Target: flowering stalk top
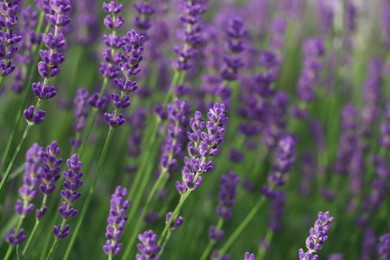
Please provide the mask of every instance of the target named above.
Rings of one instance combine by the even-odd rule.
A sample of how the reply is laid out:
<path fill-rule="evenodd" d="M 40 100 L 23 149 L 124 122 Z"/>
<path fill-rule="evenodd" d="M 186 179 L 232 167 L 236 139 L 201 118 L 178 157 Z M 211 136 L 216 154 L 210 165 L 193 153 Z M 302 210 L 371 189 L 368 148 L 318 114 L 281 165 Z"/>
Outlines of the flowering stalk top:
<path fill-rule="evenodd" d="M 38 64 L 38 71 L 44 81 L 40 82 L 36 82 L 32 83 L 32 90 L 38 99 L 37 106 L 30 105 L 24 112 L 24 116 L 26 120 L 30 125 L 39 124 L 45 119 L 45 111 L 39 109 L 40 103 L 44 100 L 53 98 L 57 93 L 56 87 L 53 85 L 48 85 L 48 79 L 56 76 L 61 72 L 60 64 L 65 61 L 65 57 L 60 50 L 67 44 L 63 33 L 62 32 L 64 27 L 70 24 L 71 20 L 69 16 L 71 8 L 70 0 L 51 0 L 47 3 L 41 2 L 40 5 L 46 13 L 45 17 L 47 22 L 52 26 L 53 31 L 43 35 L 42 39 L 47 49 L 38 51 L 42 60 Z"/>
<path fill-rule="evenodd" d="M 316 253 L 321 250 L 325 242 L 328 238 L 328 232 L 330 228 L 330 224 L 335 220 L 330 215 L 329 211 L 324 213 L 320 212 L 318 214 L 318 218 L 315 222 L 314 227 L 310 228 L 310 234 L 306 241 L 306 246 L 308 250 L 305 253 L 302 247 L 299 251 L 299 256 L 300 260 L 319 260 L 318 256 Z"/>
<path fill-rule="evenodd" d="M 105 254 L 113 256 L 119 253 L 122 248 L 122 243 L 119 243 L 119 239 L 124 230 L 125 225 L 127 221 L 126 212 L 131 202 L 129 200 L 125 200 L 128 190 L 119 186 L 118 186 L 115 191 L 111 198 L 109 215 L 107 221 L 108 223 L 106 231 L 106 236 L 107 240 L 105 245 L 103 246 L 103 250 Z"/>
<path fill-rule="evenodd" d="M 63 222 L 60 226 L 55 225 L 53 229 L 54 234 L 57 239 L 68 237 L 70 228 L 69 225 L 65 224 L 71 217 L 76 216 L 78 212 L 77 209 L 73 208 L 72 203 L 79 198 L 82 194 L 77 190 L 82 186 L 83 182 L 81 180 L 83 174 L 80 170 L 82 166 L 82 162 L 78 160 L 78 155 L 74 153 L 67 161 L 68 170 L 63 173 L 65 180 L 63 185 L 64 189 L 60 193 L 64 200 L 61 205 L 59 209 L 60 214 L 63 218 Z"/>
<path fill-rule="evenodd" d="M 263 187 L 262 190 L 263 194 L 268 197 L 274 197 L 276 193 L 275 188 L 281 186 L 285 184 L 285 176 L 290 170 L 295 160 L 295 152 L 296 142 L 293 136 L 288 134 L 279 141 L 277 149 L 274 157 L 274 161 L 273 168 L 271 172 L 268 176 L 268 184 Z"/>
<path fill-rule="evenodd" d="M 117 127 L 121 125 L 125 122 L 123 114 L 118 112 L 120 108 L 124 109 L 130 106 L 130 98 L 129 94 L 137 90 L 138 88 L 136 81 L 132 81 L 130 78 L 140 73 L 139 65 L 143 59 L 143 52 L 144 36 L 138 34 L 133 30 L 127 32 L 127 34 L 122 40 L 121 48 L 124 53 L 119 53 L 120 58 L 119 67 L 122 73 L 122 77 L 116 77 L 114 80 L 114 84 L 121 94 L 115 93 L 111 93 L 110 97 L 113 105 L 116 110 L 111 113 L 105 113 L 104 117 L 108 124 L 112 127 Z"/>
<path fill-rule="evenodd" d="M 225 129 L 225 125 L 229 119 L 225 115 L 225 108 L 224 104 L 214 104 L 207 114 L 209 121 L 205 122 L 202 118 L 200 111 L 195 112 L 194 118 L 190 118 L 190 123 L 191 131 L 187 133 L 187 136 L 190 140 L 187 146 L 187 149 L 189 156 L 184 158 L 184 166 L 182 170 L 182 182 L 176 182 L 176 187 L 179 193 L 183 194 L 187 192 L 198 188 L 202 181 L 202 174 L 209 172 L 214 168 L 212 161 L 208 160 L 209 157 L 216 156 L 219 152 L 218 146 L 223 142 L 223 136 Z M 206 127 L 207 133 L 205 130 Z"/>
<path fill-rule="evenodd" d="M 204 25 L 202 20 L 201 15 L 205 13 L 207 9 L 206 4 L 204 0 L 184 0 L 183 7 L 183 12 L 181 16 L 180 15 L 180 20 L 183 24 L 185 29 L 179 33 L 179 37 L 185 42 L 180 45 L 176 46 L 174 50 L 179 57 L 173 62 L 173 67 L 180 71 L 184 71 L 188 70 L 192 67 L 194 58 L 197 56 L 199 47 L 204 41 L 203 30 Z"/>
<path fill-rule="evenodd" d="M 17 45 L 22 39 L 21 35 L 15 34 L 13 27 L 18 23 L 18 12 L 20 0 L 12 0 L 8 1 L 2 1 L 0 4 L 0 25 L 2 29 L 0 32 L 0 72 L 1 78 L 10 74 L 14 71 L 15 67 L 12 62 L 12 60 L 16 54 L 18 49 Z"/>

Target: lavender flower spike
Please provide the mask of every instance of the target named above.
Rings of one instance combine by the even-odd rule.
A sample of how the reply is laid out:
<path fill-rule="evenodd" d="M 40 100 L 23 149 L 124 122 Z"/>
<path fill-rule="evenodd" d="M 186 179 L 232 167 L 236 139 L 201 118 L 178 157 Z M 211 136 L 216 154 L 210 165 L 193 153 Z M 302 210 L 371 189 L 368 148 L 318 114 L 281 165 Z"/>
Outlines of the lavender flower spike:
<path fill-rule="evenodd" d="M 379 239 L 379 243 L 377 249 L 379 255 L 379 259 L 381 260 L 385 260 L 390 259 L 390 233 L 389 233 L 382 235 Z"/>
<path fill-rule="evenodd" d="M 110 205 L 111 205 L 109 215 L 107 221 L 108 223 L 106 231 L 106 236 L 107 240 L 105 245 L 103 246 L 103 250 L 106 255 L 112 256 L 118 254 L 122 248 L 122 244 L 119 242 L 119 238 L 123 232 L 125 225 L 127 221 L 126 212 L 131 202 L 128 200 L 124 200 L 128 192 L 126 188 L 123 188 L 119 186 L 116 189 L 114 194 L 112 195 Z"/>
<path fill-rule="evenodd" d="M 328 238 L 328 232 L 330 228 L 330 223 L 334 222 L 334 218 L 330 216 L 329 212 L 324 213 L 320 212 L 318 214 L 318 218 L 315 222 L 314 226 L 310 230 L 310 234 L 306 241 L 306 246 L 308 250 L 305 253 L 302 247 L 299 251 L 299 260 L 319 260 L 317 252 L 322 249 L 324 243 Z"/>
<path fill-rule="evenodd" d="M 224 126 L 229 119 L 225 116 L 225 104 L 214 104 L 214 106 L 209 109 L 208 116 L 209 120 L 205 123 L 200 112 L 199 111 L 195 112 L 194 118 L 190 118 L 190 126 L 192 131 L 187 133 L 187 135 L 190 140 L 187 146 L 187 150 L 190 157 L 184 157 L 184 166 L 182 170 L 182 182 L 176 182 L 176 187 L 179 193 L 183 194 L 188 191 L 192 191 L 198 188 L 202 181 L 202 174 L 212 171 L 213 167 L 213 162 L 207 159 L 216 156 L 219 152 L 218 146 L 223 142 L 223 135 L 225 130 Z M 206 127 L 207 132 L 204 131 Z"/>
<path fill-rule="evenodd" d="M 173 66 L 178 70 L 183 71 L 189 70 L 193 64 L 193 59 L 197 56 L 199 47 L 204 42 L 203 29 L 204 26 L 201 17 L 207 10 L 206 5 L 204 0 L 184 0 L 183 7 L 183 14 L 180 19 L 184 26 L 185 30 L 179 33 L 179 37 L 183 39 L 184 43 L 180 46 L 176 46 L 174 50 L 179 57 L 173 62 Z"/>
<path fill-rule="evenodd" d="M 64 184 L 64 189 L 60 193 L 64 200 L 61 205 L 59 211 L 64 220 L 60 226 L 54 226 L 53 230 L 54 234 L 57 239 L 64 238 L 69 235 L 69 225 L 65 224 L 67 220 L 76 215 L 77 215 L 78 211 L 72 207 L 72 203 L 79 198 L 81 194 L 78 190 L 82 185 L 81 176 L 82 178 L 83 174 L 80 170 L 82 166 L 82 162 L 78 160 L 78 155 L 74 154 L 67 161 L 68 170 L 63 173 L 65 179 Z"/>
<path fill-rule="evenodd" d="M 25 216 L 31 212 L 34 208 L 34 204 L 30 203 L 33 198 L 37 195 L 38 191 L 36 186 L 41 178 L 42 171 L 42 167 L 41 163 L 43 159 L 44 152 L 42 147 L 35 143 L 26 153 L 26 162 L 24 166 L 24 175 L 23 180 L 24 184 L 19 190 L 19 194 L 22 199 L 18 199 L 16 203 L 16 207 L 15 208 L 17 213 L 22 216 Z"/>
<path fill-rule="evenodd" d="M 157 237 L 152 230 L 148 230 L 150 231 L 146 231 L 138 236 L 139 239 L 141 243 L 138 244 L 137 247 L 141 254 L 137 254 L 136 257 L 137 260 L 143 260 L 147 259 L 152 260 L 159 260 L 158 253 L 160 252 L 161 248 L 162 247 L 157 246 Z"/>
<path fill-rule="evenodd" d="M 10 74 L 14 71 L 15 67 L 12 62 L 12 60 L 16 54 L 18 49 L 17 43 L 21 41 L 22 37 L 14 32 L 13 27 L 17 24 L 18 20 L 17 14 L 20 5 L 20 0 L 10 0 L 8 1 L 2 1 L 0 5 L 0 25 L 2 29 L 0 32 L 0 76 L 4 77 Z"/>
<path fill-rule="evenodd" d="M 233 205 L 235 200 L 236 190 L 239 180 L 238 176 L 233 172 L 229 172 L 228 174 L 224 175 L 221 176 L 221 184 L 219 198 L 220 203 L 218 207 L 217 208 L 217 215 L 221 218 L 227 219 L 232 217 L 232 212 L 231 208 Z"/>

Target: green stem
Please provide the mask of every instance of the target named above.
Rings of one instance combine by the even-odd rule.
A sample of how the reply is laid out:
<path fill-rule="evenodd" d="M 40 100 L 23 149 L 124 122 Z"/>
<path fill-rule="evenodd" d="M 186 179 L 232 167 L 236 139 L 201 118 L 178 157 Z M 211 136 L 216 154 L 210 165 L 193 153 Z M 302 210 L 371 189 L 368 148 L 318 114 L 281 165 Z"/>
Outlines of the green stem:
<path fill-rule="evenodd" d="M 216 242 L 215 240 L 210 239 L 209 242 L 200 259 L 202 260 L 206 260 L 210 253 L 212 249 Z M 216 228 L 216 232 L 219 232 L 221 229 L 223 225 L 224 220 L 223 218 L 219 218 Z"/>
<path fill-rule="evenodd" d="M 58 243 L 58 239 L 56 237 L 55 239 L 46 258 L 46 260 L 50 260 L 55 250 Z"/>
<path fill-rule="evenodd" d="M 112 254 L 109 254 L 108 256 L 108 260 L 112 260 L 113 257 Z"/>
<path fill-rule="evenodd" d="M 84 204 L 76 226 L 71 238 L 70 242 L 68 246 L 63 259 L 67 260 L 69 256 L 74 243 L 81 226 L 92 198 L 97 181 L 99 173 L 105 159 L 107 152 L 113 133 L 114 128 L 110 127 L 107 135 L 106 139 L 98 164 L 96 171 L 91 184 L 89 188 L 88 194 L 86 200 Z"/>
<path fill-rule="evenodd" d="M 7 168 L 5 174 L 4 174 L 0 184 L 0 194 L 1 194 L 12 169 L 19 154 L 21 148 L 25 140 L 32 125 L 32 124 L 29 123 L 27 124 L 21 139 L 20 140 L 18 146 L 17 146 L 15 151 Z"/>
<path fill-rule="evenodd" d="M 264 196 L 262 196 L 260 200 L 257 203 L 247 215 L 245 218 L 233 233 L 229 238 L 228 240 L 221 249 L 220 252 L 221 255 L 224 255 L 225 253 L 230 247 L 237 239 L 244 229 L 248 226 L 251 221 L 255 216 L 265 202 L 266 200 Z"/>
<path fill-rule="evenodd" d="M 158 244 L 161 245 L 161 250 L 159 253 L 160 256 L 163 252 L 167 243 L 169 240 L 171 236 L 172 231 L 171 230 L 171 226 L 172 222 L 176 220 L 176 219 L 180 213 L 182 206 L 190 194 L 192 190 L 188 190 L 187 192 L 182 195 L 181 196 L 178 204 L 173 212 L 171 217 L 167 223 L 166 224 L 159 239 Z"/>
<path fill-rule="evenodd" d="M 34 236 L 35 236 L 35 233 L 39 225 L 39 223 L 40 223 L 38 218 L 37 217 L 32 231 L 26 244 L 26 245 L 23 250 L 22 255 L 23 256 L 25 255 L 32 241 Z"/>
<path fill-rule="evenodd" d="M 175 70 L 174 73 L 173 79 L 170 86 L 168 90 L 168 92 L 165 97 L 163 103 L 164 106 L 168 103 L 173 95 L 174 88 L 178 85 L 182 84 L 184 80 L 185 76 L 185 72 L 177 70 Z"/>

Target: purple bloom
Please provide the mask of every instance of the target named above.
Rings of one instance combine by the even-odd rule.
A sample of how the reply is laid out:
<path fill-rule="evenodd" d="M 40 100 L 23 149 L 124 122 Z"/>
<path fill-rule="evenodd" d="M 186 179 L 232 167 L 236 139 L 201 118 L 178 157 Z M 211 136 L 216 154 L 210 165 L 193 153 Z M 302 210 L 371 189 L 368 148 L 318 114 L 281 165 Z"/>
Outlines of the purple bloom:
<path fill-rule="evenodd" d="M 59 165 L 63 162 L 61 158 L 59 158 L 60 153 L 60 149 L 56 141 L 53 141 L 52 143 L 47 146 L 45 152 L 43 156 L 43 166 L 42 181 L 40 187 L 41 191 L 45 194 L 49 194 L 53 192 L 56 187 L 56 185 L 55 184 L 60 177 L 59 173 L 60 169 Z"/>
<path fill-rule="evenodd" d="M 379 242 L 377 248 L 378 253 L 380 258 L 378 259 L 382 260 L 385 260 L 390 259 L 390 233 L 388 233 L 383 235 L 379 238 Z"/>
<path fill-rule="evenodd" d="M 184 218 L 182 216 L 178 216 L 174 221 L 171 221 L 171 230 L 174 229 L 176 229 L 180 227 L 183 223 L 184 222 Z M 166 224 L 169 223 L 173 213 L 172 212 L 168 212 L 166 215 Z"/>
<path fill-rule="evenodd" d="M 119 243 L 119 239 L 124 230 L 125 225 L 127 221 L 126 212 L 131 202 L 129 200 L 125 200 L 128 190 L 119 186 L 118 186 L 115 191 L 111 198 L 109 215 L 107 220 L 108 226 L 107 224 L 106 235 L 107 240 L 103 248 L 104 253 L 108 255 L 115 255 L 119 253 L 123 245 Z"/>
<path fill-rule="evenodd" d="M 230 21 L 226 33 L 229 38 L 227 42 L 227 50 L 229 54 L 224 56 L 225 63 L 221 70 L 221 75 L 224 80 L 231 81 L 237 80 L 238 76 L 238 70 L 244 65 L 240 54 L 244 51 L 245 47 L 242 39 L 246 34 L 247 32 L 244 26 L 244 24 L 241 18 L 235 18 Z"/>
<path fill-rule="evenodd" d="M 33 61 L 35 57 L 31 57 L 31 53 L 33 46 L 39 44 L 41 41 L 41 35 L 35 33 L 35 29 L 38 23 L 38 11 L 31 6 L 27 6 L 21 10 L 21 21 L 20 32 L 23 36 L 20 45 L 20 50 L 15 57 L 15 61 L 20 65 L 16 67 L 15 80 L 12 85 L 12 89 L 17 93 L 21 93 L 25 87 L 23 85 L 23 81 L 27 75 L 26 74 L 26 67 Z"/>
<path fill-rule="evenodd" d="M 135 157 L 136 159 L 141 153 L 142 145 L 142 141 L 146 126 L 147 114 L 145 110 L 139 107 L 132 115 L 127 118 L 127 120 L 131 127 L 130 137 L 129 138 L 127 147 L 128 147 L 127 151 L 129 156 L 135 158 L 131 160 L 131 165 L 126 166 L 126 170 L 130 173 L 135 173 L 137 169 Z"/>
<path fill-rule="evenodd" d="M 322 63 L 320 59 L 324 54 L 325 50 L 323 41 L 321 39 L 313 38 L 305 41 L 303 48 L 304 52 L 304 63 L 298 83 L 297 92 L 299 99 L 304 103 L 312 102 L 315 98 L 315 89 L 319 82 L 319 78 L 322 67 Z M 299 107 L 295 107 L 293 113 L 294 116 L 300 119 L 304 119 L 307 117 L 307 113 L 306 109 Z"/>
<path fill-rule="evenodd" d="M 381 123 L 380 130 L 381 134 L 378 141 L 380 146 L 383 148 L 388 149 L 390 149 L 390 103 L 389 101 L 386 105 L 386 116 L 384 122 Z"/>
<path fill-rule="evenodd" d="M 5 1 L 0 4 L 0 25 L 2 29 L 0 32 L 0 73 L 2 77 L 6 76 L 10 74 L 14 71 L 15 67 L 12 62 L 12 60 L 16 54 L 18 50 L 17 44 L 22 40 L 22 37 L 14 32 L 14 27 L 18 21 L 18 12 L 20 0 L 12 0 L 8 1 Z"/>
<path fill-rule="evenodd" d="M 136 257 L 137 260 L 142 260 L 146 259 L 155 260 L 159 260 L 158 253 L 160 252 L 161 248 L 162 247 L 157 246 L 157 237 L 152 230 L 148 230 L 150 231 L 146 231 L 138 236 L 139 239 L 141 243 L 137 244 L 137 247 L 141 254 L 137 254 Z"/>
<path fill-rule="evenodd" d="M 316 5 L 318 21 L 320 29 L 323 33 L 327 34 L 331 33 L 333 29 L 334 11 L 331 4 L 327 1 L 321 0 L 316 0 Z"/>
<path fill-rule="evenodd" d="M 380 100 L 382 93 L 382 75 L 383 64 L 380 60 L 376 59 L 371 59 L 368 65 L 367 71 L 368 71 L 365 82 L 363 88 L 363 106 L 361 114 L 364 131 L 363 133 L 365 137 L 371 136 L 371 131 L 370 127 L 376 123 L 379 113 L 379 109 L 378 104 L 382 100 Z"/>
<path fill-rule="evenodd" d="M 330 228 L 330 224 L 334 221 L 334 218 L 330 216 L 329 212 L 324 213 L 320 212 L 318 214 L 318 218 L 315 222 L 314 227 L 310 228 L 310 234 L 306 241 L 306 246 L 308 250 L 305 253 L 302 247 L 299 251 L 299 256 L 300 260 L 315 260 L 319 259 L 316 253 L 321 250 L 325 242 L 328 238 L 328 233 Z"/>
<path fill-rule="evenodd" d="M 97 1 L 93 0 L 84 0 L 82 1 L 75 1 L 76 13 L 75 23 L 78 29 L 74 31 L 77 42 L 84 45 L 92 44 L 98 39 L 99 35 L 99 23 L 97 5 Z"/>
<path fill-rule="evenodd" d="M 76 95 L 73 101 L 74 105 L 74 116 L 75 120 L 73 124 L 73 127 L 78 136 L 86 126 L 86 118 L 87 120 L 89 114 L 88 107 L 88 101 L 89 97 L 88 90 L 85 88 L 79 88 L 76 93 Z M 76 148 L 80 146 L 82 141 L 80 138 L 72 138 L 71 142 L 72 146 Z"/>
<path fill-rule="evenodd" d="M 42 110 L 38 110 L 32 105 L 31 105 L 26 109 L 24 111 L 24 116 L 26 120 L 28 123 L 29 124 L 33 125 L 42 123 L 45 118 L 46 112 Z"/>
<path fill-rule="evenodd" d="M 255 260 L 255 255 L 252 253 L 246 252 L 244 256 L 244 260 Z"/>
<path fill-rule="evenodd" d="M 167 134 L 164 141 L 162 153 L 160 160 L 160 164 L 163 170 L 167 172 L 168 174 L 178 170 L 178 160 L 183 157 L 183 150 L 184 144 L 186 140 L 184 133 L 185 133 L 185 126 L 187 125 L 190 108 L 190 103 L 186 100 L 180 101 L 179 99 L 175 99 L 172 103 L 167 106 L 168 125 Z"/>
<path fill-rule="evenodd" d="M 23 185 L 19 189 L 19 194 L 22 199 L 17 199 L 15 210 L 20 215 L 25 216 L 34 210 L 34 204 L 30 203 L 33 198 L 38 194 L 37 185 L 41 178 L 42 170 L 42 163 L 44 152 L 42 147 L 35 143 L 26 153 L 26 161 L 24 167 Z"/>
<path fill-rule="evenodd" d="M 50 195 L 54 191 L 56 187 L 56 183 L 60 177 L 60 166 L 62 162 L 62 158 L 59 158 L 60 153 L 60 149 L 56 141 L 54 141 L 47 146 L 45 151 L 43 155 L 43 164 L 42 169 L 40 189 L 42 193 L 46 196 Z M 47 205 L 42 205 L 41 209 L 38 209 L 36 213 L 38 218 L 42 218 L 45 214 L 47 210 Z"/>
<path fill-rule="evenodd" d="M 293 164 L 295 160 L 295 152 L 296 142 L 293 136 L 288 134 L 280 139 L 274 158 L 274 163 L 271 171 L 268 175 L 268 184 L 263 187 L 262 190 L 263 194 L 268 197 L 273 198 L 277 193 L 275 190 L 276 187 L 281 186 L 285 184 L 285 175 L 290 171 Z"/>
<path fill-rule="evenodd" d="M 6 237 L 7 242 L 14 246 L 15 246 L 21 243 L 25 240 L 25 234 L 24 229 L 20 229 L 18 232 L 16 230 L 14 227 L 10 232 L 7 233 L 5 237 Z M 17 235 L 16 236 L 16 231 L 17 233 Z"/>
<path fill-rule="evenodd" d="M 131 80 L 131 77 L 137 75 L 140 71 L 139 65 L 143 59 L 142 53 L 143 53 L 144 36 L 138 34 L 134 30 L 127 32 L 127 36 L 122 39 L 122 49 L 123 53 L 118 52 L 120 56 L 119 68 L 124 76 L 120 78 L 118 77 L 114 79 L 114 83 L 117 88 L 120 92 L 120 95 L 116 93 L 112 93 L 110 97 L 113 104 L 116 110 L 110 114 L 105 112 L 104 117 L 111 127 L 117 127 L 121 125 L 125 122 L 123 114 L 118 112 L 120 108 L 124 109 L 130 106 L 130 98 L 129 94 L 135 91 L 138 87 L 136 82 Z"/>
<path fill-rule="evenodd" d="M 220 230 L 215 226 L 210 226 L 208 230 L 208 234 L 210 239 L 215 241 L 216 242 L 222 239 L 222 238 L 224 234 L 224 230 Z"/>
<path fill-rule="evenodd" d="M 236 190 L 239 180 L 238 176 L 233 172 L 229 172 L 228 174 L 224 175 L 221 176 L 221 182 L 219 198 L 220 203 L 217 208 L 217 214 L 220 218 L 224 218 L 226 219 L 231 218 L 232 214 L 231 208 L 233 205 L 235 200 Z"/>
<path fill-rule="evenodd" d="M 78 211 L 72 207 L 72 203 L 79 198 L 81 194 L 78 190 L 82 185 L 81 176 L 82 178 L 83 174 L 80 170 L 82 166 L 82 162 L 78 160 L 78 155 L 74 153 L 67 161 L 68 170 L 63 173 L 65 179 L 64 184 L 64 189 L 60 193 L 64 200 L 60 206 L 59 211 L 61 215 L 65 221 L 69 220 L 73 216 L 77 215 Z M 58 226 L 55 225 L 53 230 L 56 238 L 58 239 L 68 237 L 70 228 L 68 224 L 62 224 Z"/>
<path fill-rule="evenodd" d="M 174 50 L 179 57 L 173 62 L 173 67 L 179 70 L 189 70 L 193 65 L 193 61 L 198 53 L 199 46 L 203 44 L 204 40 L 203 31 L 204 24 L 200 16 L 205 13 L 207 9 L 206 5 L 204 0 L 184 0 L 182 8 L 183 8 L 182 15 L 180 16 L 180 20 L 183 24 L 184 30 L 179 32 L 179 37 L 185 42 L 180 45 L 176 46 Z"/>
<path fill-rule="evenodd" d="M 136 3 L 133 5 L 138 14 L 133 20 L 133 22 L 139 33 L 140 31 L 142 35 L 148 40 L 147 31 L 150 29 L 151 25 L 150 17 L 155 13 L 155 8 L 151 5 L 145 1 L 146 2 L 140 2 Z"/>
<path fill-rule="evenodd" d="M 122 45 L 122 41 L 121 36 L 117 35 L 117 30 L 123 26 L 124 22 L 124 18 L 120 14 L 124 8 L 124 4 L 118 4 L 115 0 L 110 2 L 103 2 L 102 7 L 103 7 L 103 11 L 107 14 L 104 20 L 104 24 L 107 29 L 111 30 L 111 35 L 104 35 L 103 37 L 106 48 L 102 52 L 103 61 L 100 65 L 99 71 L 102 76 L 108 78 L 113 78 L 117 76 L 119 72 L 119 68 L 120 56 L 119 50 Z"/>
<path fill-rule="evenodd" d="M 235 148 L 233 148 L 230 150 L 228 155 L 230 160 L 235 163 L 239 163 L 243 161 L 244 159 L 244 154 L 237 149 Z"/>
<path fill-rule="evenodd" d="M 42 60 L 38 64 L 38 72 L 44 80 L 41 82 L 32 83 L 32 89 L 38 100 L 37 107 L 42 100 L 53 98 L 56 94 L 56 87 L 52 85 L 48 85 L 48 79 L 56 76 L 61 72 L 60 64 L 64 62 L 65 56 L 61 53 L 60 49 L 64 47 L 66 43 L 64 35 L 62 32 L 63 28 L 70 23 L 69 13 L 71 9 L 70 0 L 50 0 L 48 4 L 40 1 L 36 4 L 46 12 L 45 19 L 54 28 L 54 32 L 50 32 L 43 35 L 42 39 L 47 49 L 38 51 Z M 31 106 L 25 110 L 24 115 L 28 123 L 33 124 L 39 124 L 45 119 L 45 112 L 41 110 L 35 112 L 35 107 Z"/>
<path fill-rule="evenodd" d="M 357 124 L 357 112 L 355 108 L 350 104 L 344 105 L 341 115 L 341 124 L 339 146 L 337 154 L 336 161 L 334 166 L 335 172 L 339 174 L 343 174 L 347 173 L 347 166 L 350 162 L 352 153 L 356 148 L 358 144 L 359 140 L 357 134 L 358 127 Z"/>
<path fill-rule="evenodd" d="M 229 119 L 225 116 L 225 108 L 224 104 L 215 104 L 209 111 L 207 115 L 210 120 L 205 123 L 200 112 L 199 111 L 195 112 L 194 118 L 190 118 L 190 122 L 191 131 L 187 133 L 187 136 L 190 140 L 187 146 L 187 149 L 189 156 L 184 158 L 184 166 L 182 170 L 182 182 L 176 181 L 176 187 L 179 193 L 183 194 L 188 191 L 192 191 L 198 188 L 202 181 L 202 174 L 209 172 L 214 168 L 213 164 L 211 160 L 207 160 L 211 157 L 216 156 L 219 152 L 218 146 L 223 142 L 223 135 L 225 130 L 224 126 Z M 203 131 L 206 127 L 207 132 Z"/>
<path fill-rule="evenodd" d="M 277 191 L 279 192 L 275 192 L 274 196 L 270 201 L 270 208 L 269 219 L 268 224 L 269 222 L 269 228 L 273 231 L 277 231 L 281 229 L 282 227 L 282 221 L 284 213 L 286 197 L 285 199 L 285 192 L 283 191 Z"/>
<path fill-rule="evenodd" d="M 382 0 L 381 7 L 381 27 L 384 40 L 387 46 L 390 46 L 390 31 L 389 27 L 390 21 L 390 1 L 388 0 Z"/>

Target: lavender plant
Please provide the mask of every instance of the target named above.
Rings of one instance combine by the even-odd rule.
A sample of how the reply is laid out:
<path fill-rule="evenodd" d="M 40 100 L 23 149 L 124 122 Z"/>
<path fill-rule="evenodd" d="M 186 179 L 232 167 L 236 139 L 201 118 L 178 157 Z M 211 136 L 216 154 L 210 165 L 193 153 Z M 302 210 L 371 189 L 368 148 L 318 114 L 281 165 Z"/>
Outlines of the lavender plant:
<path fill-rule="evenodd" d="M 129 3 L 125 1 L 61 0 L 0 1 L 0 195 L 0 259 L 6 259 L 209 259 L 389 259 L 388 216 L 390 166 L 388 162 L 390 145 L 389 66 L 389 0 L 365 1 L 255 0 L 220 1 L 194 0 L 140 0 Z M 318 217 L 308 235 L 307 228 L 318 211 Z M 300 248 L 306 237 L 306 248 Z"/>

